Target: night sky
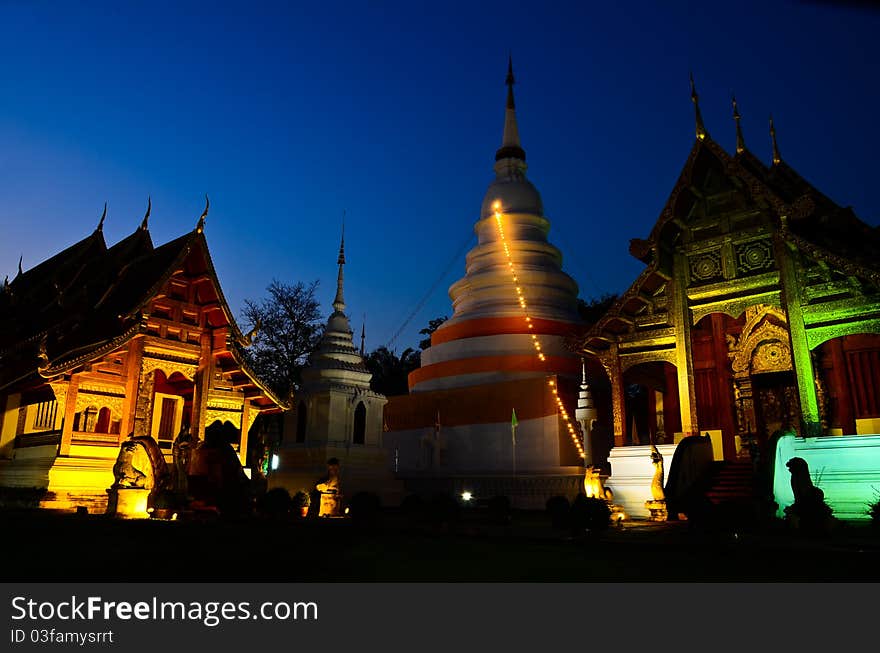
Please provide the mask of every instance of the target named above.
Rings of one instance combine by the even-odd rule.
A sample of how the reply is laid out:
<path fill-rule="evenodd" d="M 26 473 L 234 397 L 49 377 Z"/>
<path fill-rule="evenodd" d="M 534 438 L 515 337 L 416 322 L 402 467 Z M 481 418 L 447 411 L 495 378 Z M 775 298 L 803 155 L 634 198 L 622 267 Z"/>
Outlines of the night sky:
<path fill-rule="evenodd" d="M 26 269 L 91 233 L 107 200 L 106 238 L 110 245 L 137 229 L 152 195 L 151 233 L 157 246 L 194 228 L 208 192 L 212 203 L 205 231 L 224 290 L 237 315 L 245 298 L 260 298 L 273 277 L 286 282 L 319 280 L 322 305 L 331 312 L 341 216 L 346 210 L 346 300 L 357 333 L 366 312 L 368 350 L 388 342 L 433 284 L 437 288 L 392 347 L 415 346 L 428 319 L 452 312 L 446 288 L 464 273 L 464 258 L 501 139 L 508 51 L 514 56 L 519 127 L 531 178 L 542 194 L 553 241 L 585 298 L 625 290 L 643 266 L 627 254 L 629 238 L 648 236 L 695 141 L 687 72 L 694 71 L 707 130 L 730 152 L 735 147 L 729 95 L 736 91 L 747 146 L 766 162 L 771 157 L 766 118 L 773 112 L 782 157 L 835 202 L 850 207 L 870 225 L 880 223 L 880 197 L 875 190 L 880 134 L 877 71 L 880 12 L 859 5 L 731 3 L 630 3 L 624 8 L 588 3 L 292 3 L 32 2 L 0 0 L 0 275 L 15 275 L 20 254 Z"/>

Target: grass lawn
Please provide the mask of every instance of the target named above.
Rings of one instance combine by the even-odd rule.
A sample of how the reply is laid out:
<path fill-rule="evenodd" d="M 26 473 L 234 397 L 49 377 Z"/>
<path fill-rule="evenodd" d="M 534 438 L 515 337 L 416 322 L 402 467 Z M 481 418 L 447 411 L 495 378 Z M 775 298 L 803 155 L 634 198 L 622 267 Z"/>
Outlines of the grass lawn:
<path fill-rule="evenodd" d="M 589 582 L 597 581 L 880 581 L 880 536 L 867 526 L 844 526 L 826 538 L 811 538 L 780 528 L 763 532 L 722 529 L 709 533 L 690 528 L 687 523 L 654 524 L 634 521 L 591 538 L 573 538 L 569 532 L 553 529 L 545 513 L 516 512 L 508 525 L 492 523 L 484 512 L 467 510 L 452 528 L 413 522 L 394 512 L 382 512 L 380 523 L 366 530 L 349 520 L 291 520 L 205 521 L 115 520 L 96 515 L 59 514 L 46 511 L 0 511 L 4 565 L 0 581 L 465 581 L 492 582 L 517 581 Z"/>

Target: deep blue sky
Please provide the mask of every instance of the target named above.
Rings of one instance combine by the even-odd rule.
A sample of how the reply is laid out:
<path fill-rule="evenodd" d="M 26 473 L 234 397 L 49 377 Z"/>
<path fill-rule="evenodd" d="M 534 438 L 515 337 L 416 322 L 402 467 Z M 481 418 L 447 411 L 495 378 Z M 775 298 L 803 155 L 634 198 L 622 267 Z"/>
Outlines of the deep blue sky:
<path fill-rule="evenodd" d="M 880 11 L 794 3 L 645 4 L 512 2 L 292 3 L 31 2 L 0 0 L 0 272 L 14 277 L 20 253 L 26 269 L 93 231 L 105 200 L 110 206 L 104 233 L 111 244 L 136 229 L 152 194 L 151 232 L 157 245 L 193 228 L 208 192 L 212 203 L 206 231 L 221 282 L 236 314 L 245 298 L 259 298 L 273 277 L 286 282 L 320 280 L 320 297 L 328 313 L 332 299 L 341 214 L 347 209 L 346 298 L 355 331 L 367 313 L 368 349 L 386 343 L 471 236 L 501 136 L 507 51 L 513 51 L 520 131 L 532 179 L 542 193 L 554 243 L 585 298 L 626 288 L 642 267 L 626 253 L 629 239 L 648 235 L 694 142 L 687 72 L 693 69 L 709 134 L 732 151 L 731 89 L 737 93 L 748 147 L 768 160 L 767 113 L 774 113 L 782 156 L 831 198 L 872 224 L 880 222 L 880 198 L 874 189 L 880 140 L 877 35 L 880 31 Z M 420 328 L 437 315 L 452 314 L 446 288 L 465 271 L 463 253 L 394 346 L 415 346 Z"/>

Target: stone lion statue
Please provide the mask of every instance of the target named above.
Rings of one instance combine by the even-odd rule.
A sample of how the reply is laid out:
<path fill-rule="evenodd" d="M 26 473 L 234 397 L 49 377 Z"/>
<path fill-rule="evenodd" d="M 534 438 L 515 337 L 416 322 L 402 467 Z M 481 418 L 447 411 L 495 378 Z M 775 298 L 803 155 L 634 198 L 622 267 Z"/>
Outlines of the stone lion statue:
<path fill-rule="evenodd" d="M 147 475 L 138 467 L 143 466 L 143 457 L 138 455 L 143 450 L 137 442 L 132 440 L 128 440 L 122 443 L 118 456 L 113 468 L 113 473 L 115 478 L 114 487 L 146 488 Z M 147 458 L 145 462 L 150 462 Z"/>
<path fill-rule="evenodd" d="M 786 462 L 786 466 L 789 470 L 791 474 L 790 482 L 795 502 L 815 500 L 816 498 L 823 499 L 824 495 L 821 489 L 815 487 L 810 475 L 808 464 L 803 458 L 795 457 Z"/>
<path fill-rule="evenodd" d="M 133 436 L 122 443 L 113 471 L 115 479 L 114 487 L 142 488 L 154 491 L 164 489 L 169 482 L 170 476 L 167 465 L 156 441 L 150 436 Z"/>

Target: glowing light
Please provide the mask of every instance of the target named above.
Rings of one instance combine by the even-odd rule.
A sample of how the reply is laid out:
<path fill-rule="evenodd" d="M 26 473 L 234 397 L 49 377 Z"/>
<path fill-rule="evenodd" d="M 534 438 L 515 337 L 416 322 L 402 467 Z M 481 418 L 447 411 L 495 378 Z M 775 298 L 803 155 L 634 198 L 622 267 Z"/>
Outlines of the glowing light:
<path fill-rule="evenodd" d="M 495 200 L 492 205 L 502 247 L 507 259 L 507 264 L 510 271 L 517 300 L 525 315 L 525 321 L 528 329 L 534 329 L 529 312 L 527 302 L 520 285 L 512 257 L 510 247 L 506 238 L 502 217 L 500 200 Z M 571 424 L 571 420 L 559 396 L 553 380 L 548 378 L 548 383 L 556 397 L 557 405 L 561 416 L 568 429 L 573 442 L 581 458 L 585 459 L 585 455 L 582 442 L 576 431 Z M 546 357 L 542 350 L 539 340 L 535 334 L 531 334 L 532 344 L 539 360 L 545 363 Z M 470 500 L 470 492 L 464 492 L 461 497 L 466 501 Z"/>
<path fill-rule="evenodd" d="M 280 458 L 277 454 L 273 454 L 271 460 L 271 468 L 272 470 L 276 470 L 279 468 L 280 464 Z"/>
<path fill-rule="evenodd" d="M 463 501 L 467 502 L 471 501 L 473 494 L 469 491 L 466 491 L 462 492 L 461 497 Z"/>

